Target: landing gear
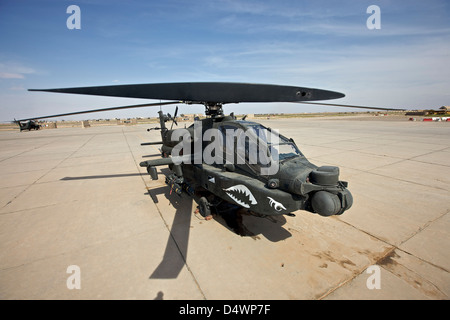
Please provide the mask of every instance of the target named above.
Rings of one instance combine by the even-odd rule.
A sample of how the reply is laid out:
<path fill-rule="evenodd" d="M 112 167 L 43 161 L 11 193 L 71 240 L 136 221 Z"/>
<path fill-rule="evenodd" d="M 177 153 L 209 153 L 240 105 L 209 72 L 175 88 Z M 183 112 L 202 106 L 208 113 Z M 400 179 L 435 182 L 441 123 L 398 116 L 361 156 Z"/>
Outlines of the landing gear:
<path fill-rule="evenodd" d="M 205 197 L 201 197 L 198 202 L 199 206 L 199 211 L 202 216 L 207 220 L 213 219 L 212 218 L 211 211 L 211 207 L 209 202 L 208 201 Z"/>

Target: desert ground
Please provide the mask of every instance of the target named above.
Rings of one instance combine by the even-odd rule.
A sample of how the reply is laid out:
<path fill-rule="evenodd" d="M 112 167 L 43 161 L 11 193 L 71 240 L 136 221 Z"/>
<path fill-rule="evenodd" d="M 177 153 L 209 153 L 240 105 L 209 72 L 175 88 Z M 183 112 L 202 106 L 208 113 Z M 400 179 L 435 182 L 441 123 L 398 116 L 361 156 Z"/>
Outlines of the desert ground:
<path fill-rule="evenodd" d="M 332 117 L 265 119 L 260 122 L 293 139 L 304 154 L 313 164 L 339 166 L 342 180 L 346 181 L 354 199 L 352 208 L 340 216 L 324 217 L 304 211 L 295 212 L 296 217 L 284 216 L 273 219 L 244 216 L 243 223 L 253 236 L 241 236 L 232 231 L 219 216 L 207 221 L 195 212 L 196 204 L 186 193 L 181 196 L 171 193 L 162 175 L 154 182 L 138 162 L 159 157 L 158 146 L 140 146 L 144 142 L 161 140 L 158 131 L 145 131 L 150 125 L 120 125 L 62 128 L 25 132 L 17 130 L 0 130 L 0 299 L 102 299 L 227 300 L 370 299 L 449 299 L 450 292 L 450 122 L 408 121 L 406 117 L 356 117 Z"/>

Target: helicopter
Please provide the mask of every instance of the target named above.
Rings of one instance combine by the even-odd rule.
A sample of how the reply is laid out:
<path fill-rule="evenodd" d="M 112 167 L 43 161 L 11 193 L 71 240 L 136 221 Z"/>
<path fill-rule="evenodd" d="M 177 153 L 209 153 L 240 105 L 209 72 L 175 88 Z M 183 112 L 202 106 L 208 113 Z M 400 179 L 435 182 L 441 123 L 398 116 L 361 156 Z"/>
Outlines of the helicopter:
<path fill-rule="evenodd" d="M 146 169 L 152 180 L 158 180 L 157 167 L 168 166 L 165 176 L 165 182 L 175 194 L 188 193 L 197 203 L 200 214 L 207 220 L 211 219 L 213 213 L 232 207 L 260 217 L 266 217 L 282 215 L 295 216 L 293 212 L 303 210 L 323 216 L 341 215 L 352 207 L 353 197 L 348 188 L 348 182 L 339 180 L 339 168 L 334 166 L 316 166 L 307 159 L 293 140 L 280 134 L 275 130 L 245 119 L 237 119 L 233 113 L 225 115 L 222 108 L 225 104 L 250 102 L 263 103 L 283 102 L 302 103 L 342 98 L 345 94 L 326 90 L 293 86 L 266 84 L 223 82 L 183 82 L 179 83 L 158 83 L 48 89 L 28 89 L 32 91 L 167 100 L 163 102 L 89 110 L 24 119 L 18 121 L 34 121 L 40 119 L 96 112 L 184 103 L 189 105 L 196 104 L 204 104 L 206 119 L 196 119 L 190 127 L 173 129 L 173 124 L 177 125 L 177 105 L 174 116 L 158 111 L 160 127 L 147 130 L 160 130 L 161 140 L 143 143 L 141 145 L 161 145 L 161 158 L 141 162 L 140 166 Z M 172 121 L 172 125 L 169 129 L 165 123 Z"/>
<path fill-rule="evenodd" d="M 32 120 L 22 121 L 24 120 L 14 120 L 13 122 L 19 125 L 20 131 L 27 130 L 29 131 L 34 130 L 39 130 L 41 127 L 36 121 Z"/>

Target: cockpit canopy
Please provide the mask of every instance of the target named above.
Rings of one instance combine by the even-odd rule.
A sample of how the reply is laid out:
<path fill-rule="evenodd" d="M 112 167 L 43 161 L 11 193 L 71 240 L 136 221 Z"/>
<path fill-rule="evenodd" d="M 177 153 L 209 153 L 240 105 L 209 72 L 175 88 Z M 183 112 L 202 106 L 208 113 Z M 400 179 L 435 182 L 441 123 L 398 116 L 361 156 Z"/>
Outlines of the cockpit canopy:
<path fill-rule="evenodd" d="M 239 120 L 235 121 L 228 121 L 220 124 L 218 128 L 222 134 L 225 157 L 227 161 L 237 165 L 245 171 L 252 173 L 260 174 L 262 169 L 275 164 L 278 165 L 287 160 L 299 157 L 304 157 L 293 141 L 279 134 L 275 131 L 258 123 L 248 121 Z"/>

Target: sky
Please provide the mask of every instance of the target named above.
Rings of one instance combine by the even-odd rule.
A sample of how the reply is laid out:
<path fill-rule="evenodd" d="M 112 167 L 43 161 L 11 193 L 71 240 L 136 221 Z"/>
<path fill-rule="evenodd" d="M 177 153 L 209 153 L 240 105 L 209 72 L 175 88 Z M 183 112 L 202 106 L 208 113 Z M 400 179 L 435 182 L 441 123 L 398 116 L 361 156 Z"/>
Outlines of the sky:
<path fill-rule="evenodd" d="M 81 0 L 0 0 L 0 122 L 52 114 L 158 101 L 136 99 L 74 95 L 26 91 L 31 88 L 35 89 L 146 83 L 214 81 L 275 84 L 308 87 L 343 92 L 347 97 L 332 102 L 342 104 L 414 109 L 437 108 L 450 103 L 450 2 L 446 0 L 417 1 L 413 0 L 266 0 L 163 0 L 157 1 Z M 350 111 L 361 110 L 286 103 L 262 103 L 256 104 L 232 104 L 223 106 L 225 113 L 283 113 Z M 81 119 L 127 117 L 156 117 L 159 107 L 68 117 L 64 119 Z M 80 29 L 69 29 L 66 22 L 75 22 L 72 11 L 66 11 L 71 4 L 80 7 Z M 179 104 L 180 113 L 203 113 L 203 106 Z M 374 20 L 373 11 L 366 12 L 373 4 L 380 9 L 379 20 Z M 368 22 L 378 21 L 381 29 L 369 29 Z M 164 106 L 164 112 L 173 112 L 174 106 Z"/>

